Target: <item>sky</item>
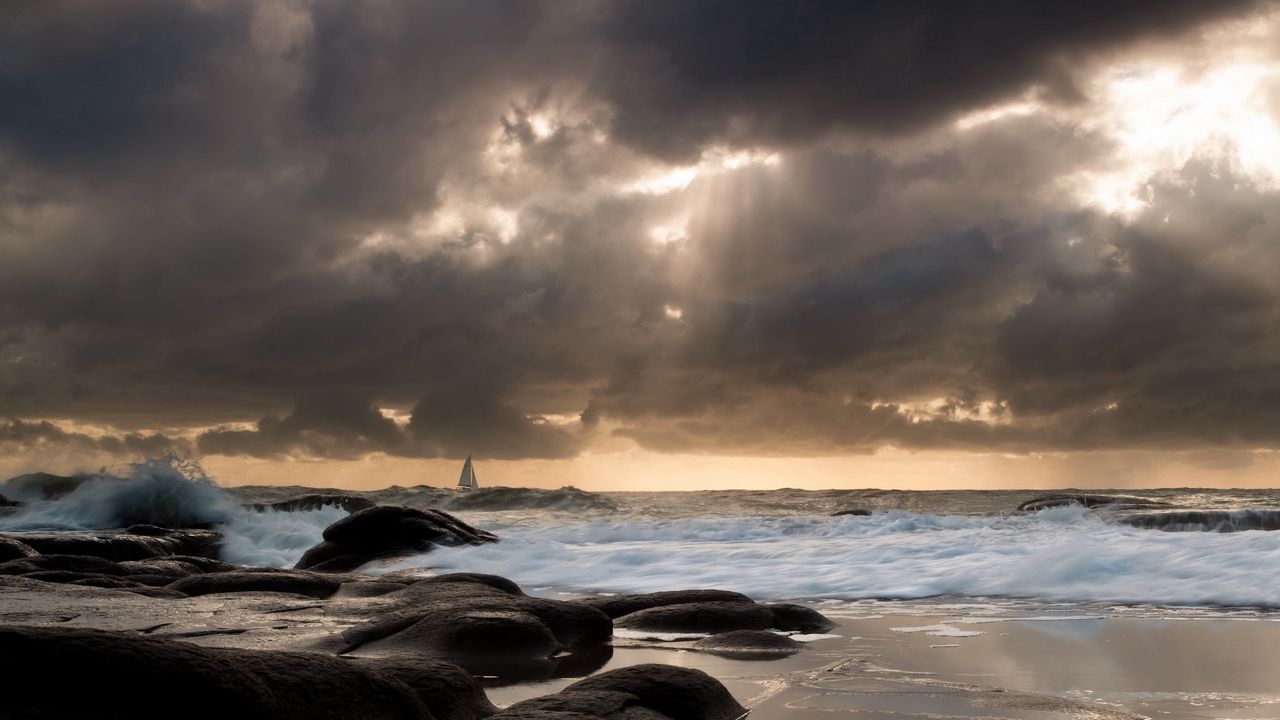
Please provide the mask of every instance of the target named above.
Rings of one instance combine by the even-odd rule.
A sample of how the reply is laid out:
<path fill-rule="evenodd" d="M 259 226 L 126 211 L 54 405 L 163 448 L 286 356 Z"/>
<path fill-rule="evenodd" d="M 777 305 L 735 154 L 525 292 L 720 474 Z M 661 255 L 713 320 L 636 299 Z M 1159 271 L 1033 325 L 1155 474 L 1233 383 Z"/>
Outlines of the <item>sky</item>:
<path fill-rule="evenodd" d="M 462 457 L 474 452 L 480 483 L 615 490 L 751 487 L 1026 487 L 1277 486 L 1280 464 L 1280 3 L 1231 0 L 1020 1 L 504 0 L 19 0 L 0 7 L 0 474 L 111 468 L 170 452 L 199 460 L 221 482 L 367 487 L 454 483 Z"/>

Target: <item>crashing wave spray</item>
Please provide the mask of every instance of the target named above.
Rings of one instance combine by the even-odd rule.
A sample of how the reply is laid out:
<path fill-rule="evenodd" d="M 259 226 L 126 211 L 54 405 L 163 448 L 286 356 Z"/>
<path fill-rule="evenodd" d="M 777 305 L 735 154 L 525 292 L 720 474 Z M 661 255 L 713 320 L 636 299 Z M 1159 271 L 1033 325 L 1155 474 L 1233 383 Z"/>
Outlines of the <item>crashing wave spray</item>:
<path fill-rule="evenodd" d="M 172 527 L 192 527 L 226 522 L 236 508 L 235 503 L 209 479 L 198 463 L 169 456 L 133 464 L 125 475 L 117 476 L 100 473 L 89 476 L 72 491 L 56 499 L 33 502 L 14 515 L 4 518 L 0 527 L 12 530 L 82 530 L 119 528 L 141 523 Z"/>

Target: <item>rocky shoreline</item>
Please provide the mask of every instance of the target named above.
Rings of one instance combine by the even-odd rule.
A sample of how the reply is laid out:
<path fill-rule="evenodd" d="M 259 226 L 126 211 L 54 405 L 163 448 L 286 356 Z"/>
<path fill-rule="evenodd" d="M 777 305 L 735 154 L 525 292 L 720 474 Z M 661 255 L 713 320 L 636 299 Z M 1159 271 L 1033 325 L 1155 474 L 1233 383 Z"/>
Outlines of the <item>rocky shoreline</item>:
<path fill-rule="evenodd" d="M 809 607 L 758 603 L 734 591 L 702 589 L 562 600 L 530 596 L 512 579 L 470 572 L 425 577 L 409 572 L 370 575 L 353 572 L 370 562 L 425 552 L 437 546 L 498 542 L 498 538 L 440 511 L 376 505 L 359 509 L 330 526 L 294 569 L 235 566 L 217 559 L 218 537 L 214 530 L 136 526 L 115 531 L 69 534 L 11 534 L 0 537 L 0 673 L 7 685 L 0 718 L 167 717 L 173 710 L 140 700 L 133 687 L 190 699 L 180 714 L 197 717 L 331 718 L 487 718 L 732 720 L 747 713 L 722 684 L 698 670 L 660 665 L 637 665 L 594 675 L 611 657 L 615 630 L 708 634 L 689 650 L 741 657 L 778 657 L 799 649 L 779 632 L 824 632 L 833 623 Z M 499 710 L 488 702 L 481 685 L 589 675 L 562 691 Z M 78 683 L 75 693 L 49 692 L 42 681 L 52 667 Z"/>

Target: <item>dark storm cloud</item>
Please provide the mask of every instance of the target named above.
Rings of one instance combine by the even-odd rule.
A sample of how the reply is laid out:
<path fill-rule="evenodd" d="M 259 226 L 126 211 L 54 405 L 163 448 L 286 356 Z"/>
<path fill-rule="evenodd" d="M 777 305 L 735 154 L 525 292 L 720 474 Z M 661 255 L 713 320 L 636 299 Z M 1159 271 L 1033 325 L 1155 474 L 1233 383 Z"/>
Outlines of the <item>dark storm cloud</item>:
<path fill-rule="evenodd" d="M 0 10 L 0 414 L 13 417 L 2 440 L 10 448 L 63 445 L 91 452 L 148 453 L 183 444 L 152 429 L 185 426 L 203 453 L 351 458 L 375 452 L 412 457 L 568 458 L 610 431 L 659 449 L 749 452 L 834 452 L 878 447 L 1071 448 L 1140 445 L 1274 443 L 1276 287 L 1255 270 L 1275 261 L 1274 193 L 1196 167 L 1153 187 L 1152 209 L 1134 224 L 1105 219 L 1067 199 L 1056 180 L 1108 156 L 1109 141 L 1070 122 L 1034 115 L 960 133 L 940 122 L 986 103 L 1038 91 L 1051 103 L 1087 105 L 1073 81 L 1097 60 L 1141 37 L 1172 34 L 1249 7 L 1250 3 L 642 3 L 371 0 L 261 3 L 225 2 L 28 2 Z M 778 167 L 742 167 L 664 195 L 618 189 L 710 146 L 784 152 Z M 37 421 L 51 416 L 125 429 L 101 439 Z M 655 246 L 652 229 L 688 214 L 687 238 Z M 1227 265 L 1201 238 L 1240 238 Z M 384 407 L 413 409 L 398 425 Z M 945 400 L 922 416 L 919 402 Z"/>
<path fill-rule="evenodd" d="M 70 450 L 90 454 L 106 453 L 112 455 L 145 456 L 158 456 L 168 453 L 186 453 L 190 448 L 186 442 L 170 438 L 158 433 L 129 433 L 114 435 L 93 436 L 83 433 L 68 431 L 58 425 L 45 421 L 32 422 L 12 419 L 0 423 L 0 450 L 11 456 L 19 456 L 51 449 L 62 451 Z"/>
<path fill-rule="evenodd" d="M 769 0 L 708 0 L 690 3 L 656 3 L 643 0 L 625 0 L 610 6 L 608 52 L 614 59 L 596 83 L 617 109 L 616 131 L 622 139 L 665 157 L 690 158 L 707 144 L 719 140 L 751 143 L 804 142 L 819 134 L 847 127 L 897 135 L 1036 86 L 1049 98 L 1079 100 L 1072 75 L 1091 53 L 1136 38 L 1176 31 L 1253 6 L 1252 2 L 1205 3 L 1194 0 L 1152 0 L 1060 2 L 1009 0 L 823 2 L 816 0 L 780 3 Z"/>

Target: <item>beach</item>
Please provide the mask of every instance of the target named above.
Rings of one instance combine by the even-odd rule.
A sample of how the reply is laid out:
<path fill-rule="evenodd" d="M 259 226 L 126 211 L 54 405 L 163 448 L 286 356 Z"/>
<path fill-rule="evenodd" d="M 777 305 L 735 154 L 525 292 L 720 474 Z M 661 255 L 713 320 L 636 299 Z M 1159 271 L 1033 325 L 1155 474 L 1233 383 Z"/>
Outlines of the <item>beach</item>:
<path fill-rule="evenodd" d="M 376 663 L 421 658 L 447 659 L 471 673 L 497 709 L 557 694 L 583 678 L 651 664 L 701 670 L 720 682 L 755 718 L 878 717 L 1164 718 L 1254 720 L 1277 716 L 1280 683 L 1270 671 L 1280 659 L 1276 589 L 1259 581 L 1280 555 L 1280 535 L 1269 530 L 1280 496 L 1269 492 L 1170 490 L 1115 495 L 1014 492 L 803 491 L 680 493 L 599 493 L 500 488 L 457 493 L 423 486 L 358 493 L 296 488 L 221 488 L 207 479 L 156 465 L 134 476 L 16 479 L 2 486 L 15 503 L 0 520 L 0 531 L 27 550 L 0 566 L 0 625 L 74 631 L 93 629 L 234 652 L 315 653 Z M 501 621 L 494 631 L 464 622 L 478 608 Z M 431 542 L 407 545 L 398 528 L 429 529 Z M 740 629 L 745 639 L 727 651 L 707 644 Z"/>

